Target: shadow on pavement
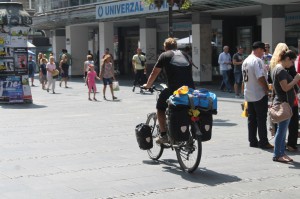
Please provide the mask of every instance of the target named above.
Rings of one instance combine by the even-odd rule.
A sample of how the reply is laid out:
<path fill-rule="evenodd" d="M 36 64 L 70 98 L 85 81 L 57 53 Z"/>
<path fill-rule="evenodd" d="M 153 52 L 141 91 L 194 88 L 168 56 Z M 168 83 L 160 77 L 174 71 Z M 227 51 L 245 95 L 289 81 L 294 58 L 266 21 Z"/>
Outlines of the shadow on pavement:
<path fill-rule="evenodd" d="M 233 123 L 227 122 L 229 120 L 216 119 L 214 120 L 213 121 L 213 126 L 237 126 L 237 123 Z"/>
<path fill-rule="evenodd" d="M 184 179 L 194 183 L 199 183 L 204 184 L 210 186 L 215 186 L 220 184 L 236 182 L 241 181 L 242 179 L 236 176 L 219 173 L 205 168 L 200 168 L 200 167 L 193 173 L 188 173 L 182 170 L 178 164 L 178 161 L 174 159 L 163 159 L 161 160 L 156 161 L 150 160 L 144 160 L 143 163 L 151 165 L 157 165 L 164 164 L 163 169 L 165 169 L 165 172 L 173 173 L 174 174 L 179 175 Z"/>
<path fill-rule="evenodd" d="M 295 161 L 289 164 L 292 166 L 289 166 L 289 168 L 294 169 L 300 169 L 300 162 L 295 162 Z"/>
<path fill-rule="evenodd" d="M 45 108 L 48 107 L 44 105 L 30 104 L 0 104 L 0 106 L 4 109 L 34 109 Z"/>

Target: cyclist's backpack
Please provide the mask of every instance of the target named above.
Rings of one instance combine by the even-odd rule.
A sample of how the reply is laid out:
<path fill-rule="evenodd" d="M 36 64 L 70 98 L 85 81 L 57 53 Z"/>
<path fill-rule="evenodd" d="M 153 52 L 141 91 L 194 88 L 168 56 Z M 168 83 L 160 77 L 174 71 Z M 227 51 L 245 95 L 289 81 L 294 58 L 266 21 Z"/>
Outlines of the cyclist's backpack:
<path fill-rule="evenodd" d="M 140 148 L 140 149 L 145 150 L 151 149 L 153 146 L 153 140 L 151 131 L 151 127 L 148 125 L 144 123 L 140 123 L 142 124 L 137 125 L 135 129 L 136 137 L 138 144 Z"/>
<path fill-rule="evenodd" d="M 169 105 L 168 123 L 168 127 L 169 131 L 168 130 L 169 135 L 173 141 L 187 141 L 189 138 L 189 133 L 190 117 L 188 113 L 189 107 L 189 106 L 182 105 L 172 106 L 174 105 Z"/>

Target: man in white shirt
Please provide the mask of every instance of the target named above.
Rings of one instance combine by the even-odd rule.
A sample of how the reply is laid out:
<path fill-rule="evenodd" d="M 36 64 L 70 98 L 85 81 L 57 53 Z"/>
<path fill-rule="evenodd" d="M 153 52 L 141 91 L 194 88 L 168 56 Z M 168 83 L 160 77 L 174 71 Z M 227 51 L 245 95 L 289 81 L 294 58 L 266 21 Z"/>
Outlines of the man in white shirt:
<path fill-rule="evenodd" d="M 244 88 L 244 93 L 245 99 L 248 103 L 248 138 L 250 143 L 250 147 L 259 147 L 265 149 L 269 149 L 274 147 L 269 143 L 267 135 L 267 126 L 266 126 L 268 107 L 268 91 L 267 74 L 264 68 L 264 64 L 261 58 L 264 54 L 265 48 L 265 44 L 259 41 L 253 43 L 252 48 L 252 53 L 244 61 L 242 65 L 243 80 L 245 85 Z M 258 131 L 259 141 L 257 138 L 257 130 Z"/>
<path fill-rule="evenodd" d="M 231 87 L 229 80 L 229 73 L 231 69 L 231 66 L 232 62 L 231 57 L 229 53 L 229 48 L 228 46 L 224 46 L 223 48 L 223 52 L 219 54 L 218 62 L 220 66 L 220 71 L 223 78 L 222 83 L 220 87 L 221 90 L 223 90 L 223 86 L 226 86 L 228 92 L 232 92 Z"/>

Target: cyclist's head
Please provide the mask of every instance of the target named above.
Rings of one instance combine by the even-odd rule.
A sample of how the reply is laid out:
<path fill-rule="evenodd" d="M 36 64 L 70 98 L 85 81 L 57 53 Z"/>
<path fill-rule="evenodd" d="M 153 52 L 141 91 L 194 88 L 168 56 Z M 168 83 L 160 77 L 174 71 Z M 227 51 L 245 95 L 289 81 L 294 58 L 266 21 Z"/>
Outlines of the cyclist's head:
<path fill-rule="evenodd" d="M 164 46 L 165 50 L 176 50 L 177 48 L 177 43 L 175 39 L 173 38 L 167 38 L 164 43 Z"/>

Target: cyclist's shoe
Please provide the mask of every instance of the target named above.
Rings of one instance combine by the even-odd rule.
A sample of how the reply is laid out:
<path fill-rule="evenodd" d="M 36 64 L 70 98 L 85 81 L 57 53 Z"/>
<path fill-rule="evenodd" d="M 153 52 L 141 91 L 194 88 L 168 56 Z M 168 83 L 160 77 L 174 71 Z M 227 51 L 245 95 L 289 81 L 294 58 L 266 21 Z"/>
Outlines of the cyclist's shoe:
<path fill-rule="evenodd" d="M 156 141 L 157 144 L 160 144 L 169 143 L 168 136 L 166 135 L 164 136 L 160 136 Z"/>

